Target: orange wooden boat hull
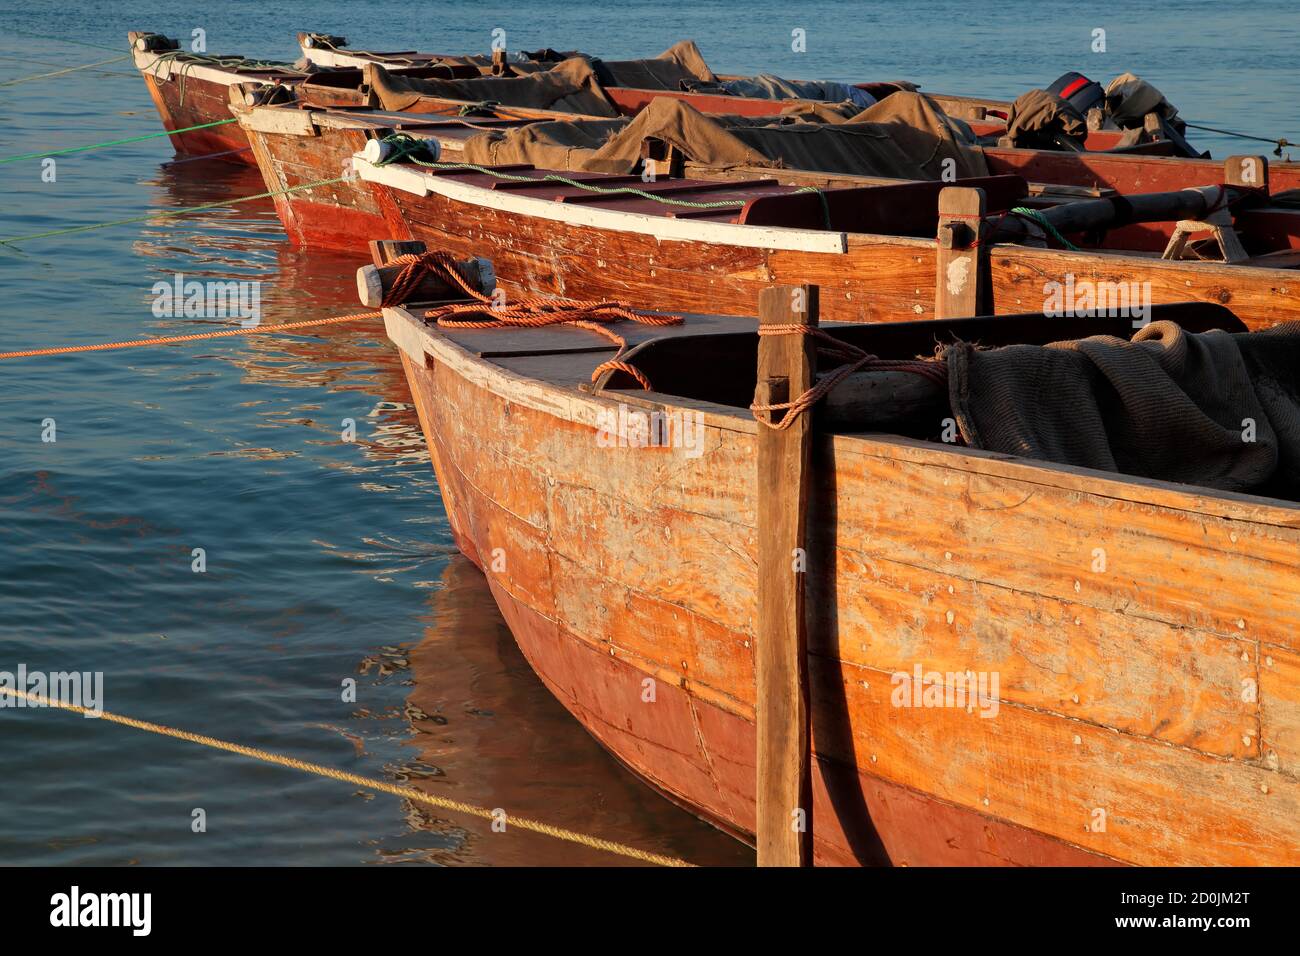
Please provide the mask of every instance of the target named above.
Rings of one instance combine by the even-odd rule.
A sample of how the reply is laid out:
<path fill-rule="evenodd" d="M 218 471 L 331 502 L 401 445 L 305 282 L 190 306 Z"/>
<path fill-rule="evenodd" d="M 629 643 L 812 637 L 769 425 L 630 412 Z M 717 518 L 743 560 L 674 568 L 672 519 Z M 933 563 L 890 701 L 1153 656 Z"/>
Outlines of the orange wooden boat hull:
<path fill-rule="evenodd" d="M 166 130 L 184 129 L 232 118 L 227 99 L 229 87 L 199 78 L 187 78 L 183 88 L 179 81 L 165 81 L 145 72 L 142 77 Z M 173 135 L 168 138 L 177 154 L 185 156 L 213 156 L 224 161 L 251 166 L 256 165 L 247 136 L 236 121 L 222 125 Z"/>
<path fill-rule="evenodd" d="M 755 727 L 751 713 L 737 713 L 662 679 L 658 681 L 654 706 L 639 704 L 647 671 L 545 615 L 491 574 L 487 576 L 492 593 L 523 654 L 545 685 L 603 746 L 663 795 L 725 831 L 752 843 L 755 807 Z M 814 858 L 817 865 L 1034 866 L 1117 865 L 1105 857 L 861 773 L 838 762 L 817 759 L 813 768 L 813 810 Z M 475 389 L 475 402 L 459 387 L 454 399 L 437 382 L 447 382 L 442 370 L 416 369 L 402 356 L 458 548 L 482 569 L 489 566 L 497 539 L 528 533 L 520 527 L 502 527 L 508 505 L 480 489 L 460 468 L 465 449 L 456 447 L 449 418 L 510 414 L 494 395 Z M 551 572 L 544 552 L 529 552 L 535 563 L 511 569 L 511 578 L 528 578 L 547 591 L 576 585 Z M 585 600 L 577 591 L 564 595 L 569 602 Z M 478 403 L 498 406 L 489 412 Z"/>
<path fill-rule="evenodd" d="M 1300 672 L 1300 525 L 1293 505 L 1036 464 L 881 436 L 819 437 L 814 457 L 822 476 L 810 504 L 815 519 L 808 606 L 814 791 L 811 825 L 816 863 L 916 865 L 1296 864 L 1300 853 L 1300 683 L 1286 677 Z M 753 422 L 706 412 L 702 457 L 690 460 L 671 448 L 598 448 L 592 417 L 637 393 L 590 395 L 552 384 L 541 370 L 555 359 L 500 340 L 505 359 L 484 359 L 434 332 L 395 332 L 391 309 L 388 332 L 398 341 L 457 546 L 486 572 L 493 595 L 526 657 L 560 702 L 612 753 L 671 799 L 743 838 L 754 826 L 753 622 L 757 603 Z M 916 661 L 941 671 L 979 667 L 1001 673 L 1000 710 L 990 720 L 962 709 L 897 707 L 892 677 Z M 1089 571 L 1096 546 L 1109 551 L 1110 575 Z M 568 356 L 574 367 L 605 356 Z"/>

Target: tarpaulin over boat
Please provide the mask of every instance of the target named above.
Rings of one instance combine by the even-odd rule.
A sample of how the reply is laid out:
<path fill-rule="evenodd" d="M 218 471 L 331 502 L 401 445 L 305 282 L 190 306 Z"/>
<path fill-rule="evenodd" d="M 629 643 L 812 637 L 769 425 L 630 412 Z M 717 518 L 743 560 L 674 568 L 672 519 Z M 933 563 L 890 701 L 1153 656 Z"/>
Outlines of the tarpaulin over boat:
<path fill-rule="evenodd" d="M 631 120 L 620 118 L 611 120 L 555 121 L 535 123 L 505 132 L 492 131 L 474 136 L 465 142 L 463 156 L 465 162 L 482 165 L 530 164 L 541 169 L 605 171 L 624 173 L 629 171 L 639 157 L 639 144 L 637 155 L 630 160 L 615 158 L 603 163 L 594 156 L 629 126 Z"/>
<path fill-rule="evenodd" d="M 697 83 L 717 83 L 718 79 L 709 68 L 694 41 L 684 39 L 652 59 L 616 61 L 594 60 L 592 64 L 601 82 L 610 85 L 642 89 L 681 91 Z"/>
<path fill-rule="evenodd" d="M 1153 112 L 1168 120 L 1173 120 L 1177 115 L 1177 110 L 1156 87 L 1132 73 L 1124 73 L 1114 78 L 1105 90 L 1111 117 L 1118 126 L 1125 128 L 1136 126 L 1141 127 L 1147 114 Z"/>
<path fill-rule="evenodd" d="M 606 95 L 590 64 L 584 59 L 576 56 L 547 70 L 511 78 L 488 77 L 465 79 L 423 79 L 393 74 L 376 65 L 372 67 L 371 84 L 383 108 L 390 111 L 428 112 L 436 107 L 430 100 L 446 99 L 476 102 L 490 101 L 505 106 L 545 109 L 606 117 L 618 116 L 618 112 Z"/>
<path fill-rule="evenodd" d="M 715 167 L 749 166 L 776 167 L 935 181 L 943 176 L 945 159 L 952 159 L 955 177 L 988 176 L 982 152 L 962 141 L 962 130 L 918 93 L 895 93 L 848 122 L 833 124 L 810 122 L 798 116 L 772 117 L 705 116 L 681 100 L 655 99 L 631 122 L 607 124 L 542 123 L 507 132 L 488 132 L 471 138 L 465 145 L 465 161 L 484 164 L 530 163 L 538 167 L 624 173 L 638 163 L 644 138 L 655 138 L 675 146 L 694 162 Z"/>
<path fill-rule="evenodd" d="M 1019 96 L 1012 105 L 1006 120 L 1006 133 L 999 141 L 999 145 L 1026 148 L 1059 148 L 1053 138 L 1059 136 L 1076 142 L 1081 150 L 1088 133 L 1087 125 L 1083 117 L 1074 106 L 1054 93 L 1035 88 Z"/>
<path fill-rule="evenodd" d="M 752 77 L 742 77 L 723 81 L 721 85 L 729 95 L 774 100 L 803 99 L 833 102 L 849 102 L 859 109 L 867 108 L 876 102 L 876 98 L 863 90 L 845 83 L 822 81 L 789 80 L 770 74 L 759 74 Z"/>
<path fill-rule="evenodd" d="M 1160 321 L 1139 330 L 1130 341 L 1105 335 L 1044 346 L 1024 345 L 988 350 L 964 343 L 947 349 L 950 399 L 962 438 L 972 447 L 1055 462 L 1238 492 L 1260 491 L 1288 498 L 1300 497 L 1300 322 L 1246 334 L 1220 332 L 1186 333 L 1176 323 Z"/>

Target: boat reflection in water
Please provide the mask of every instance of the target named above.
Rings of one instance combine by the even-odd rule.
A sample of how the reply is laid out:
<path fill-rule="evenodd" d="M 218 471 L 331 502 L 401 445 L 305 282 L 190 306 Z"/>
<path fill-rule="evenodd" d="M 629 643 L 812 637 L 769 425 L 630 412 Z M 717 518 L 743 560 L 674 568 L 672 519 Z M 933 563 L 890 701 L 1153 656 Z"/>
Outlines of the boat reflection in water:
<path fill-rule="evenodd" d="M 409 681 L 411 689 L 401 718 L 414 733 L 405 743 L 410 755 L 393 771 L 399 780 L 430 793 L 534 819 L 704 865 L 752 865 L 753 851 L 667 802 L 636 779 L 582 731 L 531 670 L 502 619 L 482 573 L 465 557 L 454 553 L 442 573 L 422 642 L 406 651 L 394 646 L 364 662 L 361 670 Z M 403 849 L 379 848 L 380 857 L 394 861 L 424 860 L 455 865 L 620 865 L 633 861 L 519 829 L 493 833 L 490 820 L 449 816 L 431 807 L 404 801 L 407 819 L 412 828 L 438 835 L 421 850 L 408 849 L 414 841 L 402 838 Z"/>
<path fill-rule="evenodd" d="M 427 451 L 396 348 L 392 348 L 378 319 L 229 340 L 201 347 L 201 354 L 236 369 L 243 396 L 218 454 L 273 462 L 277 492 L 315 498 L 322 522 L 312 533 L 321 576 L 340 565 L 351 579 L 359 569 L 386 589 L 397 588 L 383 627 L 357 631 L 351 656 L 362 692 L 349 717 L 315 724 L 349 740 L 383 773 L 371 773 L 436 794 L 703 864 L 752 865 L 753 851 L 663 799 L 608 755 L 546 690 L 517 648 L 479 571 L 455 549 L 444 515 L 429 504 L 438 499 Z M 187 279 L 261 281 L 262 326 L 360 312 L 354 276 L 365 255 L 298 249 L 286 242 L 270 200 L 255 200 L 150 223 L 134 252 L 157 266 L 148 281 L 172 281 L 179 263 Z M 427 862 L 451 865 L 612 865 L 633 861 L 515 828 L 493 833 L 491 822 L 401 800 L 401 817 L 380 814 L 390 829 L 371 829 L 361 848 L 379 862 Z M 258 172 L 210 161 L 164 167 L 155 179 L 157 207 L 179 210 L 263 191 Z M 338 489 L 322 497 L 321 471 L 305 486 L 291 486 L 281 460 L 291 457 L 355 480 L 342 484 L 370 494 L 357 499 Z M 229 327 L 229 319 L 162 319 L 154 335 Z M 352 450 L 340 455 L 340 417 L 346 414 L 356 421 Z M 337 509 L 368 508 L 365 520 L 341 519 Z M 287 387 L 303 394 L 300 402 L 276 398 Z M 424 611 L 411 589 L 427 589 Z M 304 443 L 295 425 L 315 431 Z M 276 672 L 287 673 L 290 662 L 280 660 Z"/>

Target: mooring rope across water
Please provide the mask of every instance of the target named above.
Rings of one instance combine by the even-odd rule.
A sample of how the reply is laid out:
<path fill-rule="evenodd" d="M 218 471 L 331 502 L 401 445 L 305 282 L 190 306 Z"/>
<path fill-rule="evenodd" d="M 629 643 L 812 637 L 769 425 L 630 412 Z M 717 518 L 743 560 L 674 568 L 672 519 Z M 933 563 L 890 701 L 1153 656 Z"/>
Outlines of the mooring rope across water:
<path fill-rule="evenodd" d="M 115 350 L 163 345 L 209 339 L 247 335 L 270 334 L 293 329 L 343 323 L 383 317 L 381 312 L 368 312 L 328 318 L 235 329 L 225 329 L 208 332 L 105 343 L 43 348 L 0 353 L 0 360 L 15 358 Z"/>
<path fill-rule="evenodd" d="M 159 735 L 241 755 L 267 763 L 290 768 L 397 796 L 452 812 L 470 815 L 493 821 L 503 820 L 507 826 L 544 834 L 553 838 L 652 864 L 669 867 L 689 867 L 693 865 L 684 860 L 643 850 L 618 842 L 595 837 L 528 818 L 499 813 L 487 808 L 426 793 L 415 788 L 374 779 L 288 756 L 106 711 L 95 714 L 87 707 L 55 700 L 15 688 L 2 687 L 0 693 L 23 698 L 37 706 L 47 706 L 101 719 Z"/>
<path fill-rule="evenodd" d="M 209 209 L 232 205 L 257 199 L 268 198 L 346 181 L 346 177 L 337 177 L 332 179 L 318 181 L 241 197 L 172 210 L 160 210 L 141 216 L 100 223 L 89 224 L 4 239 L 0 239 L 0 245 L 12 245 L 36 239 L 87 231 L 114 226 L 148 221 L 152 219 L 178 216 Z"/>
<path fill-rule="evenodd" d="M 0 165 L 27 159 L 52 157 L 141 141 L 158 137 L 174 135 L 237 122 L 235 117 L 172 130 L 166 130 L 98 143 L 56 150 L 31 152 L 8 157 L 0 158 Z"/>
<path fill-rule="evenodd" d="M 60 70 L 46 73 L 28 76 L 0 82 L 0 87 L 6 87 L 44 78 L 50 78 L 125 60 L 130 59 L 130 55 L 123 55 L 93 63 L 75 66 Z"/>

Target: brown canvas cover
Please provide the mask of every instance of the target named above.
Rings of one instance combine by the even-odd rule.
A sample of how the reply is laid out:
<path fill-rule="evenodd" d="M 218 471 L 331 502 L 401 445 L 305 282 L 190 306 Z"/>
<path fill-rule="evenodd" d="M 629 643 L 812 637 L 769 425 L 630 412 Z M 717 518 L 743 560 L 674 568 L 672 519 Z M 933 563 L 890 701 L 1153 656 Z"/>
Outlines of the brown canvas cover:
<path fill-rule="evenodd" d="M 944 161 L 951 159 L 956 177 L 981 177 L 990 175 L 983 153 L 976 144 L 977 138 L 965 122 L 947 115 L 935 101 L 917 91 L 900 91 L 891 94 L 869 108 L 858 113 L 844 125 L 850 128 L 866 127 L 885 132 L 912 165 L 918 168 L 920 174 L 884 173 L 875 174 L 905 178 L 936 180 L 943 178 Z M 906 163 L 900 163 L 894 168 L 905 169 Z"/>
<path fill-rule="evenodd" d="M 860 110 L 874 104 L 876 99 L 865 91 L 846 83 L 830 81 L 793 80 L 765 73 L 749 77 L 739 77 L 724 81 L 722 85 L 727 94 L 749 98 L 776 100 L 797 99 L 837 103 L 848 102 Z"/>
<path fill-rule="evenodd" d="M 601 81 L 609 85 L 642 89 L 681 91 L 696 83 L 716 83 L 718 79 L 708 66 L 694 41 L 684 39 L 652 59 L 616 61 L 598 59 L 593 64 Z"/>
<path fill-rule="evenodd" d="M 1300 500 L 1300 322 L 1251 333 L 1188 333 L 1173 322 L 1159 321 L 1140 329 L 1130 341 L 1108 335 L 1041 346 L 1025 345 L 989 350 L 962 343 L 947 349 L 950 398 L 961 436 L 971 447 L 1049 461 L 1236 492 L 1253 492 Z"/>
<path fill-rule="evenodd" d="M 593 116 L 613 117 L 619 114 L 605 93 L 590 64 L 582 57 L 574 57 L 546 70 L 519 77 L 486 77 L 466 79 L 422 79 L 394 74 L 375 64 L 371 69 L 371 84 L 384 110 L 392 111 L 430 112 L 435 106 L 428 101 L 440 99 L 461 100 L 475 103 L 490 101 L 506 106 L 553 110 Z"/>
<path fill-rule="evenodd" d="M 591 157 L 613 137 L 628 126 L 630 120 L 621 118 L 607 120 L 561 121 L 539 122 L 505 132 L 491 131 L 471 137 L 464 144 L 463 158 L 465 162 L 482 165 L 530 164 L 541 169 L 627 172 L 636 161 L 616 168 L 597 170 Z"/>
<path fill-rule="evenodd" d="M 1054 141 L 1054 135 L 1062 135 L 1077 142 L 1082 146 L 1087 136 L 1087 123 L 1075 107 L 1057 95 L 1041 89 L 1035 89 L 1021 95 L 1011 106 L 1006 122 L 1007 132 L 999 141 L 999 145 L 1024 148 L 1061 148 Z"/>
<path fill-rule="evenodd" d="M 1112 80 L 1104 92 L 1110 107 L 1110 116 L 1120 128 L 1141 127 L 1146 114 L 1154 112 L 1168 120 L 1175 119 L 1177 111 L 1156 87 L 1132 73 L 1123 73 Z"/>
<path fill-rule="evenodd" d="M 956 177 L 988 175 L 981 151 L 960 143 L 958 131 L 922 97 L 909 93 L 892 95 L 849 123 L 831 124 L 804 121 L 800 118 L 706 116 L 679 99 L 655 99 L 631 122 L 608 124 L 545 123 L 506 132 L 491 131 L 471 138 L 465 145 L 466 161 L 478 163 L 530 163 L 538 167 L 626 173 L 639 163 L 643 139 L 655 138 L 671 144 L 696 163 L 723 168 L 738 166 L 774 167 L 927 180 L 942 179 L 944 158 L 953 158 Z M 882 108 L 901 95 L 903 99 L 887 110 Z M 865 114 L 874 114 L 875 122 L 860 121 Z M 926 124 L 922 129 L 908 125 L 908 121 Z"/>

